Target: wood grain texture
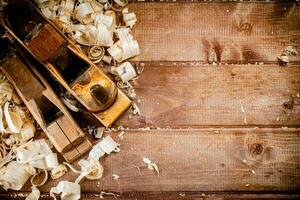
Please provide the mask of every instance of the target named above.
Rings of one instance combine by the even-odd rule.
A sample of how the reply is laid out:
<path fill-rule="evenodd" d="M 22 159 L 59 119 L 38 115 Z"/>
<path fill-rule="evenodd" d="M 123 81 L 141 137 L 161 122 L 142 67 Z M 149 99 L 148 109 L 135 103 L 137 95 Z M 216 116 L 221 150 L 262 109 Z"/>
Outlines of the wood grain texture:
<path fill-rule="evenodd" d="M 300 129 L 247 129 L 208 129 L 186 130 L 154 130 L 142 132 L 132 131 L 126 132 L 123 140 L 118 139 L 116 134 L 111 134 L 121 145 L 121 151 L 105 157 L 100 160 L 104 167 L 104 175 L 102 179 L 96 181 L 86 180 L 81 183 L 82 191 L 89 193 L 99 193 L 103 191 L 111 191 L 119 193 L 138 192 L 158 192 L 162 191 L 166 192 L 175 191 L 179 192 L 190 191 L 283 191 L 295 192 L 300 190 L 300 149 L 299 145 L 300 139 Z M 154 172 L 147 169 L 146 164 L 141 161 L 144 156 L 157 163 L 160 170 L 159 176 Z M 48 192 L 50 187 L 57 184 L 58 180 L 49 182 L 40 188 L 42 192 Z M 70 172 L 59 180 L 75 180 L 76 174 Z M 120 175 L 120 179 L 114 180 L 112 174 Z M 30 185 L 26 185 L 24 191 L 30 191 Z"/>
<path fill-rule="evenodd" d="M 139 105 L 141 112 L 141 116 L 135 116 L 129 120 L 130 111 L 119 120 L 116 125 L 125 125 L 133 128 L 142 127 L 170 127 L 174 128 L 183 127 L 216 126 L 248 126 L 252 125 L 259 126 L 279 126 L 300 125 L 300 70 L 299 66 L 291 67 L 283 67 L 267 65 L 258 66 L 240 65 L 219 65 L 215 67 L 209 66 L 201 66 L 186 65 L 187 63 L 158 63 L 145 63 L 145 69 L 138 79 L 133 82 L 138 98 L 142 101 Z M 245 113 L 240 109 L 243 104 Z"/>
<path fill-rule="evenodd" d="M 234 63 L 263 62 L 276 62 L 278 57 L 287 46 L 291 45 L 299 50 L 300 46 L 300 7 L 296 2 L 258 3 L 238 3 L 233 3 L 132 3 L 129 8 L 137 14 L 138 22 L 133 30 L 134 36 L 140 44 L 142 54 L 134 59 L 144 61 L 183 61 L 222 62 Z M 300 57 L 299 55 L 292 60 L 299 61 Z"/>

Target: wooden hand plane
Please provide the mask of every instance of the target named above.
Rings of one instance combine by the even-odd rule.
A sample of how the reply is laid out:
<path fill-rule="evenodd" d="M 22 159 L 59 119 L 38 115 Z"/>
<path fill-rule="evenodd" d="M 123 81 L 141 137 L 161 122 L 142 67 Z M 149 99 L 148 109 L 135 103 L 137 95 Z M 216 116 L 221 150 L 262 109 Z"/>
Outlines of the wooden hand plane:
<path fill-rule="evenodd" d="M 29 1 L 17 1 L 7 7 L 4 16 L 4 26 L 13 36 L 20 43 L 37 58 L 60 84 L 71 94 L 106 127 L 111 126 L 113 122 L 117 120 L 129 107 L 131 102 L 127 96 L 120 90 L 116 86 L 113 81 L 94 64 L 89 59 L 86 55 L 81 52 L 70 39 L 69 39 L 51 22 L 44 18 L 40 11 Z"/>
<path fill-rule="evenodd" d="M 1 55 L 2 58 L 0 67 L 3 72 L 15 87 L 17 92 L 32 115 L 54 146 L 58 152 L 60 152 L 67 162 L 72 162 L 89 150 L 92 146 L 91 142 L 86 138 L 84 133 L 74 120 L 62 102 L 45 80 L 33 66 L 34 65 L 29 58 L 25 58 L 21 53 L 15 51 L 13 44 L 6 38 L 2 38 L 0 41 Z M 7 53 L 4 55 L 4 50 Z"/>

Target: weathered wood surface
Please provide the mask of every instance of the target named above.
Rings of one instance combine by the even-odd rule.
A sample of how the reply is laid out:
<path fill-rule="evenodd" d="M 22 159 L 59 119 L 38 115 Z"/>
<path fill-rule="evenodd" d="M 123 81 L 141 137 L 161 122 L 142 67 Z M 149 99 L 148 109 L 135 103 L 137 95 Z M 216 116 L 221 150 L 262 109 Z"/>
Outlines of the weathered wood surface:
<path fill-rule="evenodd" d="M 137 14 L 138 22 L 133 32 L 141 47 L 142 54 L 133 60 L 146 63 L 144 73 L 133 84 L 140 100 L 141 115 L 128 120 L 129 112 L 116 124 L 133 128 L 125 133 L 124 141 L 117 139 L 117 133 L 111 133 L 121 145 L 121 152 L 107 156 L 100 160 L 104 167 L 104 178 L 97 181 L 86 180 L 82 183 L 83 199 L 99 199 L 100 191 L 109 191 L 121 194 L 120 199 L 299 199 L 300 180 L 299 175 L 300 162 L 299 129 L 287 128 L 278 128 L 287 126 L 300 127 L 300 109 L 299 105 L 300 81 L 299 55 L 286 67 L 278 65 L 277 58 L 283 49 L 290 45 L 300 48 L 299 6 L 294 2 L 258 3 L 140 3 L 131 3 L 129 8 Z M 141 157 L 147 157 L 156 162 L 161 172 L 159 176 L 148 170 Z M 174 129 L 143 132 L 135 129 L 148 126 L 155 129 L 159 127 L 170 127 Z M 48 194 L 50 187 L 57 185 L 57 181 L 50 181 L 40 189 L 44 194 Z M 69 172 L 61 180 L 75 180 L 76 174 Z M 257 65 L 225 65 L 225 63 L 250 63 Z M 17 193 L 1 193 L 0 199 Z M 112 173 L 121 176 L 118 180 L 112 179 Z M 267 128 L 250 129 L 246 126 L 258 126 Z M 214 61 L 222 65 L 205 65 Z M 31 191 L 28 183 L 23 191 Z M 245 108 L 245 114 L 241 110 L 241 104 Z M 140 166 L 140 172 L 132 165 Z M 104 199 L 114 199 L 112 196 Z"/>
<path fill-rule="evenodd" d="M 118 193 L 152 191 L 175 191 L 179 192 L 190 191 L 285 191 L 293 192 L 300 190 L 300 166 L 299 129 L 290 130 L 276 129 L 247 129 L 216 129 L 174 130 L 130 131 L 126 132 L 123 140 L 118 139 L 116 134 L 112 134 L 121 145 L 121 152 L 107 156 L 100 160 L 105 169 L 103 179 L 94 181 L 88 180 L 81 182 L 82 191 L 90 193 L 99 193 L 103 191 L 112 191 Z M 146 164 L 141 161 L 144 156 L 156 162 L 160 170 L 159 176 L 154 172 L 147 169 Z M 51 186 L 55 186 L 59 181 L 50 181 L 39 189 L 46 193 Z M 74 181 L 78 174 L 70 172 L 61 179 Z M 120 179 L 114 180 L 112 174 L 120 175 Z M 26 186 L 23 191 L 30 191 L 30 185 Z"/>
<path fill-rule="evenodd" d="M 300 78 L 300 66 L 285 67 L 281 67 L 277 65 L 264 65 L 260 66 L 254 65 L 236 65 L 202 66 L 184 65 L 187 63 L 155 63 L 151 62 L 145 64 L 145 70 L 133 84 L 136 89 L 138 97 L 141 101 L 140 105 L 141 115 L 130 119 L 128 118 L 129 112 L 116 124 L 134 127 L 168 127 L 176 128 L 180 127 L 217 126 L 245 126 L 249 125 L 262 126 L 270 126 L 275 125 L 279 126 L 300 125 Z M 241 106 L 243 106 L 245 113 L 242 112 Z"/>
<path fill-rule="evenodd" d="M 129 8 L 137 14 L 138 22 L 133 31 L 135 36 L 141 47 L 142 54 L 135 59 L 143 61 L 182 61 L 223 62 L 236 63 L 240 62 L 245 63 L 252 62 L 270 62 L 277 61 L 277 56 L 280 55 L 285 48 L 290 45 L 300 48 L 300 8 L 296 2 L 266 3 L 238 3 L 233 3 L 135 3 L 131 4 Z M 299 54 L 294 60 L 299 61 L 300 57 Z"/>

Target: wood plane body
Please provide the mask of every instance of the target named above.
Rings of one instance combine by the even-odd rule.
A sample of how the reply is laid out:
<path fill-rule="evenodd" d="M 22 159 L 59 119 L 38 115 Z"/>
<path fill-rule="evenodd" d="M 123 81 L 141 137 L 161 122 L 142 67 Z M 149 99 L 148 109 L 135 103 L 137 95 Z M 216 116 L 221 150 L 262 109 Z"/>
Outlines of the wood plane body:
<path fill-rule="evenodd" d="M 33 70 L 16 54 L 13 53 L 6 58 L 4 62 L 2 62 L 1 69 L 14 86 L 17 92 L 32 115 L 47 136 L 58 152 L 62 154 L 65 159 L 69 162 L 71 162 L 77 159 L 91 148 L 91 143 L 85 136 L 83 132 L 74 120 L 64 105 L 52 89 L 37 71 Z"/>
<path fill-rule="evenodd" d="M 131 102 L 124 93 L 119 90 L 114 83 L 101 69 L 90 61 L 87 56 L 82 53 L 74 44 L 74 43 L 61 33 L 51 22 L 44 18 L 34 5 L 28 1 L 18 3 L 6 12 L 5 19 L 5 25 L 19 42 L 39 60 L 59 83 L 72 95 L 105 126 L 109 126 L 129 108 Z"/>

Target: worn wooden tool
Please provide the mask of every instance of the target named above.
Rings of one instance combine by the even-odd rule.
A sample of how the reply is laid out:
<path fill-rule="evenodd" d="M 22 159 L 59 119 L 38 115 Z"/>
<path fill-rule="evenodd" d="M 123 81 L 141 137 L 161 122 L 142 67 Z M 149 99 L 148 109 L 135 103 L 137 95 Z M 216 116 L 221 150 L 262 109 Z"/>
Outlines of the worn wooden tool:
<path fill-rule="evenodd" d="M 84 133 L 74 120 L 64 105 L 60 100 L 53 90 L 45 80 L 33 66 L 34 64 L 28 58 L 24 58 L 21 54 L 11 51 L 6 56 L 1 63 L 1 69 L 15 87 L 17 92 L 39 125 L 46 134 L 58 152 L 60 152 L 67 161 L 71 162 L 77 159 L 91 148 L 91 142 L 85 137 Z M 5 41 L 7 45 L 9 41 Z M 4 43 L 2 39 L 1 43 Z"/>
<path fill-rule="evenodd" d="M 126 111 L 129 107 L 131 102 L 125 94 L 117 88 L 113 81 L 111 80 L 75 46 L 73 42 L 63 35 L 51 22 L 44 18 L 38 9 L 30 1 L 20 1 L 7 8 L 5 15 L 5 26 L 17 40 L 33 54 L 37 58 L 43 63 L 45 67 L 65 89 L 77 99 L 87 110 L 91 111 L 98 120 L 104 125 L 108 127 Z"/>

